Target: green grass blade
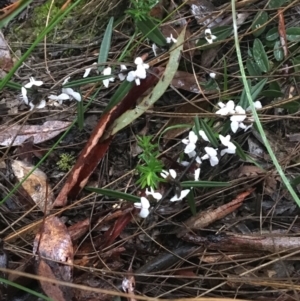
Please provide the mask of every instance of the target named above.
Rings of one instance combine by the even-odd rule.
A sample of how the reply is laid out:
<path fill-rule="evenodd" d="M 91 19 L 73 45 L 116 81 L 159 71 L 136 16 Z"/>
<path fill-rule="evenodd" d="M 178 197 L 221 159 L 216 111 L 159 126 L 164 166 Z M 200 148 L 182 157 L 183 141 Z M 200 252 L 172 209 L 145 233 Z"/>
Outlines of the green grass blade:
<path fill-rule="evenodd" d="M 114 19 L 115 18 L 111 17 L 107 26 L 103 39 L 101 43 L 100 48 L 98 59 L 98 64 L 102 64 L 106 62 L 107 62 L 109 51 L 111 47 L 111 41 L 113 29 L 113 23 Z M 104 68 L 104 66 L 100 65 L 98 68 L 99 72 L 102 72 Z"/>
<path fill-rule="evenodd" d="M 234 32 L 235 46 L 240 70 L 242 77 L 243 82 L 250 105 L 255 122 L 256 122 L 257 128 L 261 136 L 265 146 L 281 178 L 286 187 L 290 193 L 294 200 L 300 208 L 300 200 L 283 171 L 271 147 L 263 129 L 262 125 L 260 121 L 253 102 L 249 86 L 247 82 L 246 75 L 244 69 L 241 51 L 240 48 L 237 26 L 236 13 L 235 0 L 231 0 L 232 8 L 233 24 Z"/>
<path fill-rule="evenodd" d="M 184 181 L 180 183 L 183 188 L 198 187 L 203 187 L 210 188 L 221 187 L 225 187 L 230 186 L 230 184 L 226 182 L 208 181 Z"/>
<path fill-rule="evenodd" d="M 97 188 L 89 187 L 85 187 L 86 190 L 110 197 L 118 199 L 123 199 L 132 202 L 140 202 L 140 198 L 136 196 L 130 194 L 124 193 L 118 191 L 107 189 Z"/>

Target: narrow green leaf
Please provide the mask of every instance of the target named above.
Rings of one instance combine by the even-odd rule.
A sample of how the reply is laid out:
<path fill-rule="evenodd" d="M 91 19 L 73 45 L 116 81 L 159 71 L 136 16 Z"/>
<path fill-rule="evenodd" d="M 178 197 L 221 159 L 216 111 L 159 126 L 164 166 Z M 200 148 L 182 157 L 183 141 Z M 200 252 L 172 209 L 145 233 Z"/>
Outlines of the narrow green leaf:
<path fill-rule="evenodd" d="M 262 72 L 267 72 L 270 70 L 270 66 L 267 54 L 266 53 L 263 45 L 259 38 L 254 40 L 253 49 L 253 56 L 255 61 Z"/>
<path fill-rule="evenodd" d="M 120 102 L 126 95 L 129 92 L 133 85 L 133 82 L 129 82 L 126 80 L 125 79 L 111 98 L 109 102 L 103 112 L 104 113 L 106 113 L 108 111 Z"/>
<path fill-rule="evenodd" d="M 291 185 L 295 187 L 300 184 L 300 176 L 299 176 L 295 178 L 291 181 Z"/>
<path fill-rule="evenodd" d="M 286 29 L 286 36 L 287 40 L 292 42 L 296 42 L 300 41 L 300 27 L 294 27 Z"/>
<path fill-rule="evenodd" d="M 63 87 L 66 88 L 73 87 L 77 87 L 83 85 L 89 84 L 102 81 L 105 79 L 111 78 L 113 76 L 111 75 L 100 75 L 102 76 L 98 76 L 83 78 L 78 80 L 74 80 L 65 84 Z"/>
<path fill-rule="evenodd" d="M 278 38 L 279 38 L 278 28 L 276 27 L 274 27 L 270 29 L 266 34 L 266 40 L 269 41 L 273 41 L 277 39 Z"/>
<path fill-rule="evenodd" d="M 249 76 L 261 76 L 262 73 L 260 69 L 256 63 L 256 62 L 252 61 L 254 60 L 250 58 L 248 58 L 246 62 L 246 66 Z"/>
<path fill-rule="evenodd" d="M 266 25 L 264 25 L 268 20 L 268 13 L 264 11 L 259 11 L 254 18 L 254 20 L 251 27 L 254 32 L 253 33 L 254 36 L 257 37 L 261 35 L 265 30 L 266 29 Z M 258 30 L 256 29 L 259 28 Z"/>
<path fill-rule="evenodd" d="M 276 9 L 282 6 L 288 1 L 286 0 L 270 0 L 269 3 L 269 5 L 268 5 L 270 9 Z"/>
<path fill-rule="evenodd" d="M 293 66 L 295 70 L 295 72 L 299 72 L 298 73 L 300 72 L 300 56 L 296 56 L 291 59 L 293 64 Z"/>
<path fill-rule="evenodd" d="M 83 130 L 84 126 L 84 113 L 83 100 L 79 101 L 77 101 L 77 118 L 78 126 L 80 130 Z"/>
<path fill-rule="evenodd" d="M 85 187 L 86 190 L 110 197 L 118 199 L 123 199 L 132 202 L 140 202 L 140 198 L 136 196 L 130 194 L 124 193 L 118 191 L 107 189 L 98 188 L 90 187 Z"/>
<path fill-rule="evenodd" d="M 111 45 L 111 41 L 113 29 L 113 23 L 114 19 L 115 18 L 111 17 L 108 24 L 101 43 L 100 48 L 98 59 L 98 64 L 101 64 L 107 62 L 107 60 L 109 52 Z M 101 73 L 104 68 L 104 66 L 100 65 L 102 66 L 98 66 L 99 73 L 100 71 Z"/>
<path fill-rule="evenodd" d="M 273 52 L 274 56 L 277 61 L 282 61 L 284 57 L 283 49 L 282 48 L 281 43 L 280 41 L 276 41 L 274 47 Z"/>
<path fill-rule="evenodd" d="M 231 35 L 233 30 L 232 31 L 232 26 L 222 26 L 218 27 L 212 28 L 212 34 L 216 36 L 217 38 L 218 39 L 214 41 L 220 41 L 224 40 Z"/>
<path fill-rule="evenodd" d="M 191 211 L 193 215 L 196 215 L 196 206 L 194 197 L 194 193 L 192 189 L 188 194 L 187 197 L 187 201 Z"/>
<path fill-rule="evenodd" d="M 247 157 L 240 145 L 234 141 L 233 142 L 236 147 L 236 153 L 243 161 L 247 161 Z"/>
<path fill-rule="evenodd" d="M 264 90 L 266 91 L 262 91 L 260 95 L 262 96 L 271 97 L 269 98 L 281 97 L 285 95 L 280 91 L 276 90 Z"/>
<path fill-rule="evenodd" d="M 202 128 L 210 142 L 213 146 L 213 147 L 217 148 L 219 145 L 218 141 L 213 131 L 212 130 L 204 120 L 200 119 L 201 128 Z"/>
<path fill-rule="evenodd" d="M 209 181 L 184 181 L 180 183 L 183 188 L 198 187 L 206 187 L 210 188 L 221 187 L 226 187 L 231 185 L 227 182 L 223 182 Z"/>
<path fill-rule="evenodd" d="M 170 56 L 169 61 L 165 69 L 164 73 L 157 84 L 153 89 L 151 93 L 144 98 L 141 103 L 137 105 L 134 109 L 127 111 L 115 120 L 114 124 L 111 126 L 111 130 L 110 135 L 113 135 L 128 125 L 135 120 L 150 108 L 164 93 L 167 89 L 171 82 L 178 68 L 183 47 L 184 37 L 185 39 L 186 26 L 177 38 L 177 43 L 172 46 L 170 52 Z"/>
<path fill-rule="evenodd" d="M 166 36 L 165 38 L 158 27 L 158 24 L 155 24 L 153 20 L 154 19 L 147 18 L 146 19 L 137 21 L 136 22 L 137 27 L 138 27 L 144 36 L 148 38 L 157 45 L 162 47 L 165 46 L 166 46 Z"/>

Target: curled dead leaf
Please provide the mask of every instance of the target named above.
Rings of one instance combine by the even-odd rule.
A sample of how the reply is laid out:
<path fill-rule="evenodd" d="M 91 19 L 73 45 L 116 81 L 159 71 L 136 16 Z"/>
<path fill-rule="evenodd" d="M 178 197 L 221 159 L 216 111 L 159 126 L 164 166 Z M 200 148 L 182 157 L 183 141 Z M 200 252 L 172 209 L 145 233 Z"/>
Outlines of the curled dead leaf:
<path fill-rule="evenodd" d="M 22 184 L 22 186 L 31 197 L 40 209 L 42 212 L 48 213 L 52 207 L 52 204 L 54 200 L 54 195 L 51 187 L 48 183 L 47 175 L 44 172 L 37 168 Z M 13 172 L 17 179 L 21 182 L 28 174 L 34 167 L 33 165 L 17 160 L 13 160 L 11 164 Z"/>

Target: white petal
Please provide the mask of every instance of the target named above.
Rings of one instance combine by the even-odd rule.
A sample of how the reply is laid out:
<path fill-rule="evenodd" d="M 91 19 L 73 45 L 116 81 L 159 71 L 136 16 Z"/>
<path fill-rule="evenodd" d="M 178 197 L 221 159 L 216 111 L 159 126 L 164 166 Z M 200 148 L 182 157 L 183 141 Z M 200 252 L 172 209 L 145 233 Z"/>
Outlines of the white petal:
<path fill-rule="evenodd" d="M 136 76 L 135 81 L 136 85 L 139 86 L 140 84 L 140 79 L 137 77 Z"/>
<path fill-rule="evenodd" d="M 86 69 L 85 70 L 85 74 L 84 72 L 83 78 L 87 77 L 90 73 L 92 69 L 91 67 Z"/>
<path fill-rule="evenodd" d="M 188 154 L 194 151 L 196 147 L 196 145 L 192 143 L 190 143 L 185 147 L 184 152 L 184 153 Z"/>
<path fill-rule="evenodd" d="M 230 135 L 227 135 L 225 138 L 224 136 L 220 134 L 219 137 L 220 140 L 223 145 L 228 147 L 228 144 L 231 138 Z"/>
<path fill-rule="evenodd" d="M 210 44 L 214 43 L 213 42 L 213 39 L 211 37 L 207 37 L 205 36 L 206 41 Z"/>
<path fill-rule="evenodd" d="M 217 104 L 220 108 L 224 108 L 226 105 L 222 102 L 218 102 L 218 104 Z"/>
<path fill-rule="evenodd" d="M 234 109 L 235 104 L 234 103 L 232 100 L 229 100 L 226 105 L 226 106 L 228 110 L 229 114 L 234 114 L 235 110 Z"/>
<path fill-rule="evenodd" d="M 161 193 L 157 192 L 154 191 L 152 187 L 150 187 L 150 192 L 147 188 L 146 190 L 146 192 L 145 190 L 147 196 L 150 195 L 152 195 L 153 198 L 157 200 L 160 200 L 162 197 Z"/>
<path fill-rule="evenodd" d="M 63 88 L 62 91 L 63 93 L 67 94 L 73 98 L 78 101 L 81 101 L 81 97 L 80 93 L 79 93 L 75 91 L 71 88 Z"/>
<path fill-rule="evenodd" d="M 205 35 L 211 35 L 212 33 L 211 34 L 211 30 L 212 29 L 209 28 L 205 29 Z"/>
<path fill-rule="evenodd" d="M 228 148 L 221 150 L 221 156 L 225 155 L 226 153 L 231 154 L 235 154 L 235 150 Z"/>
<path fill-rule="evenodd" d="M 210 161 L 211 166 L 214 166 L 218 164 L 219 160 L 217 157 L 212 157 L 211 156 Z"/>
<path fill-rule="evenodd" d="M 139 216 L 142 218 L 146 218 L 149 214 L 149 209 L 145 208 L 142 208 L 140 212 L 139 211 Z"/>
<path fill-rule="evenodd" d="M 253 124 L 249 124 L 251 125 L 246 126 L 244 129 L 245 132 L 253 126 Z"/>
<path fill-rule="evenodd" d="M 194 151 L 187 153 L 188 157 L 190 158 L 194 158 L 196 156 L 196 152 Z"/>
<path fill-rule="evenodd" d="M 189 139 L 188 138 L 184 138 L 183 140 L 182 138 L 182 143 L 186 144 L 185 145 L 189 144 Z"/>
<path fill-rule="evenodd" d="M 213 79 L 217 78 L 216 77 L 216 74 L 214 73 L 209 73 L 209 76 Z"/>
<path fill-rule="evenodd" d="M 262 105 L 260 101 L 255 101 L 254 103 L 254 107 L 257 109 L 261 109 L 262 107 Z"/>
<path fill-rule="evenodd" d="M 241 106 L 237 105 L 235 108 L 235 112 L 238 114 L 246 114 L 246 112 Z"/>
<path fill-rule="evenodd" d="M 199 168 L 198 167 L 195 171 L 194 176 L 195 181 L 199 181 L 200 173 L 201 169 Z"/>
<path fill-rule="evenodd" d="M 211 35 L 211 37 L 212 41 L 218 38 L 214 35 Z"/>
<path fill-rule="evenodd" d="M 170 37 L 167 37 L 166 39 L 166 43 L 168 44 L 172 43 L 170 42 L 172 41 Z"/>
<path fill-rule="evenodd" d="M 205 160 L 210 158 L 211 157 L 207 154 L 206 154 L 200 158 L 203 160 Z"/>
<path fill-rule="evenodd" d="M 126 65 L 120 65 L 120 70 L 122 71 L 127 70 L 127 69 Z"/>
<path fill-rule="evenodd" d="M 143 63 L 143 61 L 141 57 L 137 57 L 134 62 L 136 65 L 142 65 Z"/>
<path fill-rule="evenodd" d="M 162 170 L 161 174 L 160 172 L 161 177 L 165 179 L 169 176 L 169 172 L 165 171 L 167 170 Z"/>
<path fill-rule="evenodd" d="M 211 157 L 213 157 L 217 156 L 217 152 L 214 148 L 210 147 L 205 147 L 204 149 L 207 154 Z"/>
<path fill-rule="evenodd" d="M 231 124 L 231 129 L 233 133 L 236 133 L 239 127 L 239 123 L 236 121 L 232 121 Z"/>
<path fill-rule="evenodd" d="M 189 139 L 190 143 L 195 144 L 197 142 L 198 138 L 196 134 L 195 135 L 194 131 L 190 131 L 189 134 Z"/>
<path fill-rule="evenodd" d="M 46 105 L 46 101 L 45 100 L 41 100 L 41 101 L 36 107 L 36 108 L 41 109 L 45 107 Z"/>
<path fill-rule="evenodd" d="M 142 65 L 144 69 L 149 69 L 150 65 L 149 67 L 149 64 L 144 64 Z"/>
<path fill-rule="evenodd" d="M 27 89 L 24 87 L 21 88 L 22 98 L 23 100 L 26 105 L 30 104 L 29 103 L 29 101 L 27 95 Z"/>
<path fill-rule="evenodd" d="M 187 166 L 190 164 L 188 161 L 182 161 L 178 163 L 182 164 L 181 165 L 186 167 Z"/>
<path fill-rule="evenodd" d="M 169 169 L 169 173 L 173 179 L 176 179 L 177 175 L 176 171 L 173 169 Z"/>
<path fill-rule="evenodd" d="M 176 41 L 178 40 L 174 38 L 172 34 L 171 35 L 170 37 L 172 41 L 174 43 L 178 42 Z"/>
<path fill-rule="evenodd" d="M 71 77 L 67 77 L 63 82 L 62 85 L 64 85 L 69 82 L 70 78 Z"/>
<path fill-rule="evenodd" d="M 111 71 L 112 71 L 111 67 L 108 67 L 104 69 L 102 73 L 104 74 L 102 75 L 111 75 Z"/>
<path fill-rule="evenodd" d="M 157 50 L 158 48 L 156 44 L 154 42 L 152 45 L 152 50 L 155 56 L 157 56 Z"/>
<path fill-rule="evenodd" d="M 103 84 L 107 89 L 109 86 L 109 81 L 110 83 L 109 79 L 105 79 L 104 81 L 103 79 Z"/>
<path fill-rule="evenodd" d="M 143 197 L 141 197 L 140 201 L 141 199 L 141 207 L 146 209 L 150 208 L 150 204 L 147 198 Z"/>
<path fill-rule="evenodd" d="M 201 130 L 200 129 L 199 134 L 202 138 L 204 140 L 208 142 L 210 142 L 207 136 L 203 130 Z"/>
<path fill-rule="evenodd" d="M 230 118 L 231 121 L 234 121 L 241 122 L 245 120 L 247 116 L 245 115 L 232 115 Z"/>
<path fill-rule="evenodd" d="M 118 76 L 121 81 L 124 81 L 126 77 L 123 73 L 119 73 Z"/>
<path fill-rule="evenodd" d="M 219 115 L 224 116 L 228 115 L 228 110 L 225 106 L 224 108 L 222 108 L 215 112 L 215 113 Z"/>
<path fill-rule="evenodd" d="M 34 108 L 35 107 L 32 102 L 29 103 L 30 109 L 31 112 Z"/>
<path fill-rule="evenodd" d="M 202 164 L 200 163 L 202 162 L 199 156 L 197 156 L 195 160 L 198 164 Z"/>
<path fill-rule="evenodd" d="M 33 78 L 35 77 L 30 77 L 30 82 L 25 85 L 24 87 L 27 88 L 31 88 L 34 84 L 35 86 L 39 86 L 43 85 L 43 81 L 37 81 Z"/>
<path fill-rule="evenodd" d="M 135 71 L 130 71 L 127 76 L 126 80 L 130 82 L 134 81 L 136 77 L 136 75 Z"/>
<path fill-rule="evenodd" d="M 145 68 L 141 65 L 137 65 L 137 68 L 135 72 L 136 76 L 141 79 L 145 79 L 146 77 L 146 72 Z"/>
<path fill-rule="evenodd" d="M 170 200 L 172 202 L 181 200 L 187 196 L 190 191 L 190 189 L 184 189 L 186 190 L 182 190 L 179 197 L 177 195 L 173 196 Z"/>

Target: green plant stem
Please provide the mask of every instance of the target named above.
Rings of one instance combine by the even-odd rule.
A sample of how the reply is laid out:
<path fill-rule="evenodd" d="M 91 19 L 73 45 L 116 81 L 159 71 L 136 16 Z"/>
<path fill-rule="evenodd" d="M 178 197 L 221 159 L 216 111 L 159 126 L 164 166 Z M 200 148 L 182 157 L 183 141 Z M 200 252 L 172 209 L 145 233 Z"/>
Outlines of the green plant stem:
<path fill-rule="evenodd" d="M 272 149 L 265 134 L 264 130 L 260 121 L 254 105 L 244 69 L 242 57 L 240 47 L 237 26 L 235 0 L 231 0 L 232 7 L 233 25 L 235 44 L 237 55 L 240 70 L 247 97 L 252 111 L 253 116 L 260 134 L 267 150 L 278 172 L 286 187 L 299 207 L 300 207 L 300 200 L 297 195 L 283 171 Z"/>

